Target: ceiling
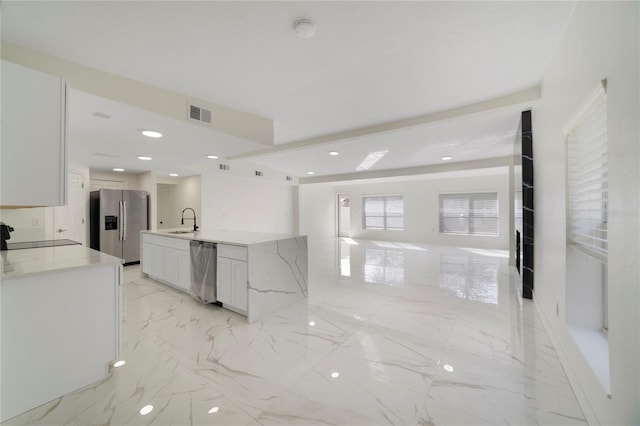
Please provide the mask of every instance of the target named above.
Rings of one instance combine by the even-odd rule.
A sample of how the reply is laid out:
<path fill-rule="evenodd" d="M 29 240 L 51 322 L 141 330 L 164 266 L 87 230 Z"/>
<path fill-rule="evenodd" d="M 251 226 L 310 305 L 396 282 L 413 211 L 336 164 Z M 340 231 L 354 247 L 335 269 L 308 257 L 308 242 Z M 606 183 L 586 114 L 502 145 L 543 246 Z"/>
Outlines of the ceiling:
<path fill-rule="evenodd" d="M 101 70 L 273 119 L 277 145 L 459 108 L 538 86 L 576 2 L 349 2 L 270 2 L 266 1 L 214 2 L 135 2 L 2 2 L 2 39 L 9 42 Z M 508 155 L 523 104 L 442 120 L 349 138 L 328 138 L 328 142 L 244 158 L 300 177 L 310 170 L 322 175 L 356 172 L 366 158 L 380 157 L 368 170 L 377 170 L 434 164 L 444 155 L 454 156 L 453 162 Z M 181 170 L 193 173 L 209 166 L 202 156 L 215 151 L 226 157 L 264 150 L 263 146 L 75 91 L 70 104 L 70 157 L 96 168 L 119 167 L 165 173 Z M 307 39 L 296 38 L 292 24 L 299 18 L 310 18 L 316 25 L 316 35 Z M 150 125 L 166 134 L 158 141 L 146 140 L 138 132 Z M 155 160 L 142 164 L 132 157 L 147 153 Z M 111 115 L 109 120 L 93 117 L 95 111 Z M 328 157 L 328 150 L 339 150 L 340 156 Z"/>

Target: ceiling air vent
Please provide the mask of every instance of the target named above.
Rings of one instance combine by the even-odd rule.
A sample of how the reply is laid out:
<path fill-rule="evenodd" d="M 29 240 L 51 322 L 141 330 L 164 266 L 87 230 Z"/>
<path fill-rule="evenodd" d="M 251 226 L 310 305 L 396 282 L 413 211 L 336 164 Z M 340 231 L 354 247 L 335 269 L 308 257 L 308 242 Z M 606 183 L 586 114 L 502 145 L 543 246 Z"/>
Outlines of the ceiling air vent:
<path fill-rule="evenodd" d="M 194 105 L 189 104 L 189 118 L 196 121 L 211 124 L 211 111 Z"/>
<path fill-rule="evenodd" d="M 292 181 L 293 180 L 292 176 L 287 175 L 285 179 L 288 181 Z"/>
<path fill-rule="evenodd" d="M 223 163 L 219 164 L 219 169 L 222 170 L 230 170 L 230 166 L 227 164 L 221 164 Z"/>

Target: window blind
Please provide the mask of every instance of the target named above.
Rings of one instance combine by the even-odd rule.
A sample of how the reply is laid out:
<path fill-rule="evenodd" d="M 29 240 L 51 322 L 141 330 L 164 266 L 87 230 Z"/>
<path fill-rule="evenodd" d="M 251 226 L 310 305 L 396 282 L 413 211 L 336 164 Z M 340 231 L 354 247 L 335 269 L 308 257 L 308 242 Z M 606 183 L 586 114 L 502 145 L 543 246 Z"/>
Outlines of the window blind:
<path fill-rule="evenodd" d="M 606 93 L 601 88 L 594 97 L 568 134 L 566 139 L 567 153 L 567 243 L 606 264 L 608 257 L 608 176 L 607 153 L 607 116 Z"/>
<path fill-rule="evenodd" d="M 465 234 L 498 235 L 498 199 L 497 192 L 490 192 L 486 193 L 441 194 L 439 197 L 440 211 L 440 233 Z"/>
<path fill-rule="evenodd" d="M 377 229 L 402 230 L 404 226 L 404 205 L 402 196 L 376 196 L 374 197 L 363 197 L 364 225 L 364 229 Z"/>

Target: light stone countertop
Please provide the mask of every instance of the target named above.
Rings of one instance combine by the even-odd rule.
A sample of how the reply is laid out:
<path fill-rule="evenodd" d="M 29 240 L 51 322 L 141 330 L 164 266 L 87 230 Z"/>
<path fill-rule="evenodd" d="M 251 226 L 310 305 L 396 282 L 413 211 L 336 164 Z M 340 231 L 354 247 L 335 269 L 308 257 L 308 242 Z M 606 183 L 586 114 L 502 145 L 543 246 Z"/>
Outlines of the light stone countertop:
<path fill-rule="evenodd" d="M 189 230 L 189 228 L 180 228 L 178 229 L 166 229 L 154 231 L 141 231 L 144 233 L 190 240 L 206 241 L 210 242 L 244 246 L 254 244 L 300 237 L 300 235 L 282 234 L 269 233 L 245 231 L 239 231 L 212 229 L 204 229 L 193 232 L 178 234 L 173 233 L 170 231 L 182 231 Z"/>
<path fill-rule="evenodd" d="M 114 264 L 122 264 L 122 259 L 96 251 L 81 245 L 70 245 L 66 246 L 25 249 L 0 251 L 2 257 L 1 270 L 1 276 L 3 280 L 13 278 L 18 278 L 34 274 L 48 273 L 61 271 L 71 269 L 101 265 Z"/>

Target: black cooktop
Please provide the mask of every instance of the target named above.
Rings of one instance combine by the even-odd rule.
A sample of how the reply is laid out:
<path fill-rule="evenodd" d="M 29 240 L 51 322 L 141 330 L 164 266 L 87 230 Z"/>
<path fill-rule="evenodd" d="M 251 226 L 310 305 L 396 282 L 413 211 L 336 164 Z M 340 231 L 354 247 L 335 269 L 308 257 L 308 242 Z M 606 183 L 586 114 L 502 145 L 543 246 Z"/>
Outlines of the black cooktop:
<path fill-rule="evenodd" d="M 30 241 L 31 242 L 17 242 L 13 243 L 7 242 L 7 249 L 10 250 L 25 249 L 34 248 L 51 247 L 71 245 L 79 245 L 80 243 L 67 239 L 60 239 L 58 240 Z"/>

